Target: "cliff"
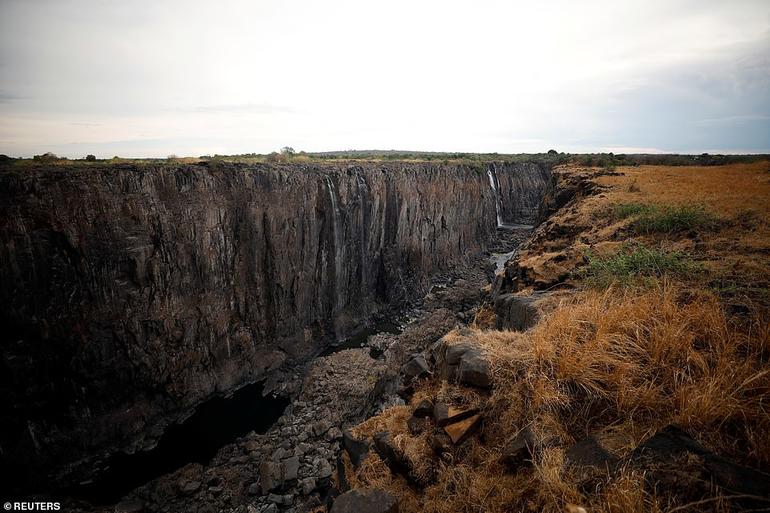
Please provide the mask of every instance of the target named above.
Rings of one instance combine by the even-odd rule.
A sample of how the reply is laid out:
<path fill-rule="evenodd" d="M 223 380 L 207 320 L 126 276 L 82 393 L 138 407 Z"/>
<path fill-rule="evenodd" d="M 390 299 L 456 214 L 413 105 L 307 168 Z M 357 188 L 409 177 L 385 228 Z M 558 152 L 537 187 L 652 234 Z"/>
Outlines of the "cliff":
<path fill-rule="evenodd" d="M 415 163 L 370 164 L 354 165 L 154 165 L 141 164 L 7 168 L 0 172 L 0 307 L 3 329 L 2 348 L 0 444 L 5 462 L 62 463 L 107 447 L 124 444 L 172 412 L 181 412 L 208 397 L 257 380 L 278 367 L 310 358 L 332 339 L 345 337 L 376 313 L 425 292 L 431 275 L 464 263 L 484 249 L 495 233 L 498 214 L 503 222 L 529 222 L 536 218 L 541 199 L 551 186 L 551 171 L 535 165 L 490 164 L 477 167 Z"/>

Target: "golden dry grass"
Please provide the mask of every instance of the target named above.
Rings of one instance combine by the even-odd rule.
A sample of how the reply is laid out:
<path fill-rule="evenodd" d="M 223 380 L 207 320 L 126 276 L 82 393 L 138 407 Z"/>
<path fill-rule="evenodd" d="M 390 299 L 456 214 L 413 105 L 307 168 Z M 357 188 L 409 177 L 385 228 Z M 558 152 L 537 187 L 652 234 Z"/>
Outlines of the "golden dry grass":
<path fill-rule="evenodd" d="M 661 427 L 674 422 L 690 432 L 708 448 L 754 467 L 770 467 L 770 441 L 764 434 L 770 430 L 770 412 L 766 411 L 770 393 L 770 370 L 765 363 L 770 354 L 768 322 L 757 320 L 749 332 L 735 330 L 714 296 L 664 284 L 652 290 L 628 290 L 584 291 L 576 294 L 530 332 L 473 331 L 472 337 L 485 348 L 493 365 L 495 387 L 484 409 L 485 423 L 480 440 L 468 440 L 452 461 L 438 463 L 438 482 L 420 493 L 409 488 L 401 477 L 393 477 L 376 456 L 370 457 L 354 477 L 355 485 L 385 487 L 403 498 L 402 511 L 446 512 L 451 511 L 564 511 L 567 504 L 579 504 L 591 512 L 660 511 L 672 506 L 666 497 L 653 497 L 645 492 L 642 475 L 629 469 L 608 480 L 594 493 L 586 494 L 564 469 L 564 449 L 589 434 L 598 434 L 614 441 L 613 449 L 621 457 Z M 404 429 L 409 407 L 398 407 L 370 420 L 356 430 L 361 437 L 383 429 L 394 433 L 398 444 L 410 458 L 424 466 L 430 454 L 425 436 L 410 438 Z M 501 449 L 522 427 L 532 424 L 541 450 L 533 468 L 510 475 L 498 461 Z M 432 382 L 434 395 L 440 396 L 448 385 Z"/>

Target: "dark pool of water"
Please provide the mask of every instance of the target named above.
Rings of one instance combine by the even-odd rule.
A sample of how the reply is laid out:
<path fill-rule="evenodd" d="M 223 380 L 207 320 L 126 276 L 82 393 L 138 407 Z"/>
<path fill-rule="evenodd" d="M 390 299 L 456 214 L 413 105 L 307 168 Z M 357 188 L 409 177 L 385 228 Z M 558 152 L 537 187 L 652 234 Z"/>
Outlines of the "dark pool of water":
<path fill-rule="evenodd" d="M 106 504 L 115 502 L 132 490 L 154 479 L 190 463 L 207 463 L 219 449 L 251 431 L 265 432 L 279 419 L 289 402 L 286 398 L 262 396 L 262 383 L 243 386 L 229 397 L 215 397 L 201 404 L 190 417 L 182 423 L 170 426 L 153 449 L 132 454 L 120 453 L 113 455 L 108 462 L 108 468 L 93 481 L 69 491 L 71 495 L 85 499 L 96 504 Z"/>
<path fill-rule="evenodd" d="M 397 334 L 401 333 L 402 327 L 400 323 L 393 321 L 379 321 L 357 333 L 353 336 L 346 339 L 338 343 L 328 347 L 318 356 L 327 356 L 346 349 L 353 349 L 366 347 L 369 336 L 380 333 Z"/>

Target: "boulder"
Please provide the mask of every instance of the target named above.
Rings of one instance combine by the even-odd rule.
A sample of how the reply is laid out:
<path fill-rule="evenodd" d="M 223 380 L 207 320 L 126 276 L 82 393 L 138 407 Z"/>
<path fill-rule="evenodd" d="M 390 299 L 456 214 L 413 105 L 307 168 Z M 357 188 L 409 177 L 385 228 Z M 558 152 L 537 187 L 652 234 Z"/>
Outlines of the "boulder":
<path fill-rule="evenodd" d="M 619 460 L 613 455 L 593 436 L 589 436 L 573 445 L 565 451 L 565 460 L 568 465 L 585 470 L 594 470 L 606 472 L 613 470 Z"/>
<path fill-rule="evenodd" d="M 443 428 L 454 444 L 460 444 L 472 434 L 480 427 L 482 419 L 481 415 L 476 414 L 463 420 L 450 424 Z"/>
<path fill-rule="evenodd" d="M 429 400 L 425 399 L 418 403 L 413 412 L 413 416 L 419 418 L 429 417 L 433 414 L 434 406 L 433 402 Z"/>
<path fill-rule="evenodd" d="M 116 513 L 140 513 L 144 511 L 144 503 L 140 500 L 132 499 L 122 501 L 115 506 L 114 511 Z"/>
<path fill-rule="evenodd" d="M 399 449 L 395 445 L 392 438 L 388 432 L 378 432 L 373 436 L 375 450 L 380 457 L 394 473 L 408 476 L 410 468 L 408 461 Z"/>
<path fill-rule="evenodd" d="M 407 363 L 402 366 L 401 371 L 404 378 L 404 381 L 408 383 L 415 379 L 419 379 L 426 376 L 430 375 L 430 368 L 425 358 L 421 355 L 416 355 L 410 359 Z"/>
<path fill-rule="evenodd" d="M 297 479 L 300 461 L 298 456 L 293 456 L 286 459 L 282 462 L 282 479 L 284 482 L 288 481 L 292 481 Z"/>
<path fill-rule="evenodd" d="M 445 403 L 435 403 L 433 414 L 434 419 L 438 426 L 442 427 L 468 418 L 478 413 L 478 409 L 464 409 L 451 406 Z"/>
<path fill-rule="evenodd" d="M 398 502 L 391 494 L 386 491 L 379 489 L 363 488 L 351 490 L 337 497 L 332 506 L 330 513 L 398 513 Z"/>
<path fill-rule="evenodd" d="M 749 495 L 759 497 L 770 497 L 770 475 L 735 463 L 710 451 L 702 446 L 687 433 L 675 426 L 670 425 L 662 429 L 638 446 L 630 456 L 632 466 L 648 470 L 647 476 L 654 489 L 682 487 L 681 481 L 673 482 L 670 477 L 673 474 L 689 476 L 690 488 L 702 495 L 709 494 L 711 490 L 708 483 L 712 482 L 722 488 L 736 494 Z M 741 504 L 744 508 L 759 507 L 758 503 L 746 502 Z"/>
<path fill-rule="evenodd" d="M 458 370 L 458 381 L 463 384 L 480 388 L 491 388 L 492 382 L 491 368 L 486 359 L 482 356 L 480 352 L 470 351 L 464 354 L 460 362 Z"/>
<path fill-rule="evenodd" d="M 301 479 L 299 483 L 301 491 L 305 495 L 309 495 L 316 487 L 316 480 L 312 477 Z"/>
<path fill-rule="evenodd" d="M 259 470 L 262 493 L 264 496 L 281 485 L 282 471 L 281 465 L 271 461 L 265 461 L 260 464 Z"/>
<path fill-rule="evenodd" d="M 366 457 L 368 455 L 369 445 L 366 441 L 361 441 L 354 438 L 348 429 L 343 432 L 342 445 L 354 466 L 358 466 Z"/>
<path fill-rule="evenodd" d="M 500 461 L 513 471 L 525 465 L 531 464 L 533 456 L 533 452 L 535 444 L 534 434 L 529 426 L 527 426 L 505 445 L 501 452 Z"/>
<path fill-rule="evenodd" d="M 436 363 L 436 370 L 440 377 L 450 382 L 457 382 L 467 385 L 487 389 L 492 386 L 492 379 L 491 368 L 482 351 L 480 346 L 474 342 L 467 340 L 451 343 L 441 340 L 430 349 L 431 357 Z"/>

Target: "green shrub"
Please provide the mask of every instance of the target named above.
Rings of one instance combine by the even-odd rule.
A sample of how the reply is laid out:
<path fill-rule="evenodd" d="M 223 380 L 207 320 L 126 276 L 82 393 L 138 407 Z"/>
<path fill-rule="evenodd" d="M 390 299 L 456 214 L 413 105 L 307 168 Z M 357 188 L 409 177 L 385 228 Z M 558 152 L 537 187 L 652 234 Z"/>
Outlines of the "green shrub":
<path fill-rule="evenodd" d="M 684 252 L 650 248 L 640 244 L 627 244 L 619 251 L 613 255 L 598 257 L 587 253 L 588 265 L 580 272 L 592 286 L 605 287 L 613 283 L 625 285 L 642 282 L 646 279 L 661 277 L 665 275 L 683 275 L 701 270 L 701 265 Z"/>
<path fill-rule="evenodd" d="M 614 218 L 623 219 L 631 217 L 635 218 L 631 225 L 632 229 L 638 234 L 669 233 L 694 229 L 713 227 L 718 219 L 701 205 L 655 205 L 639 203 L 627 203 L 614 206 Z"/>

